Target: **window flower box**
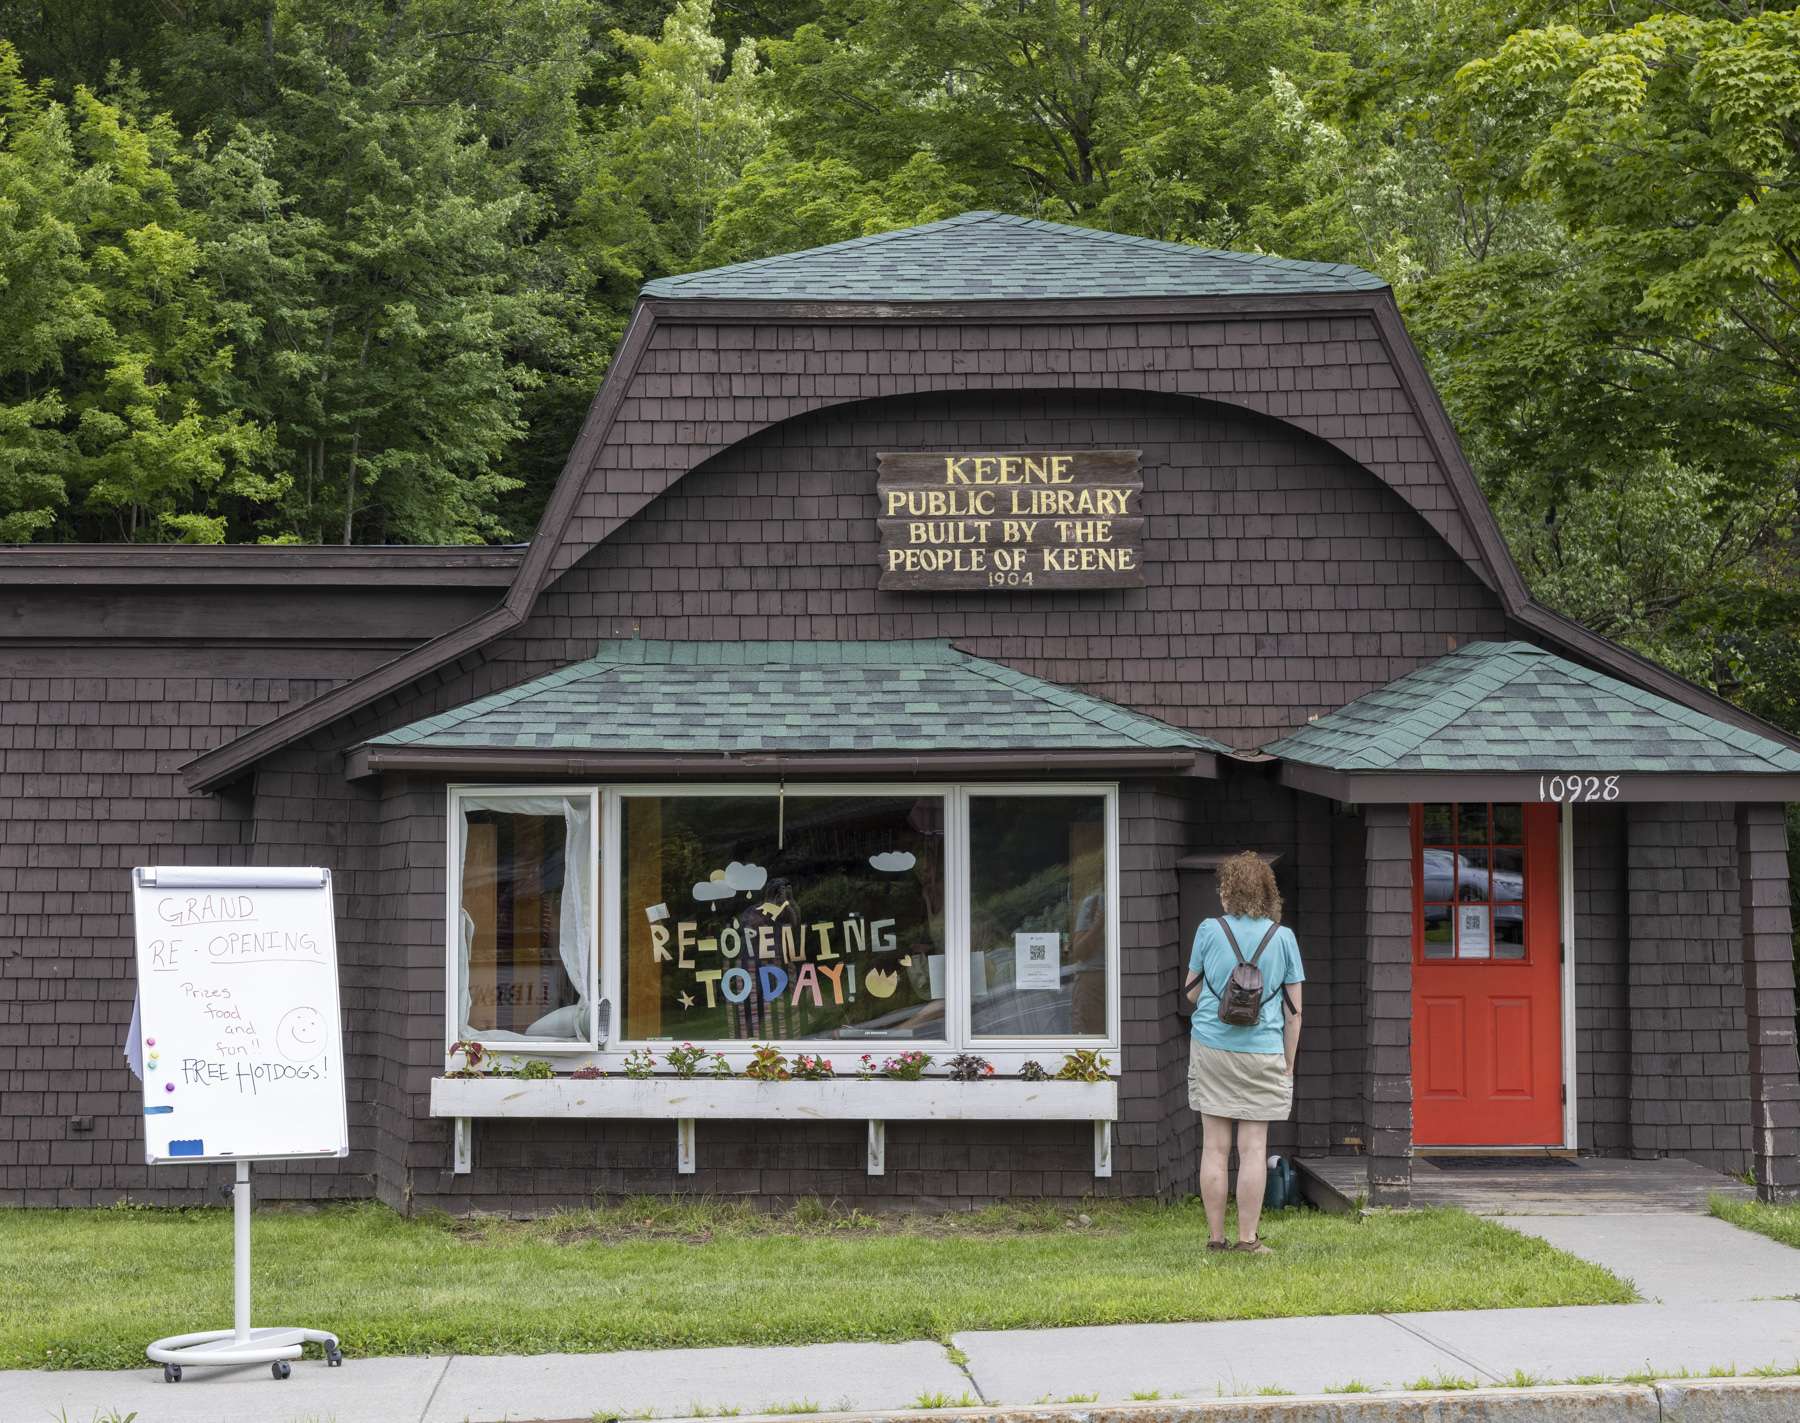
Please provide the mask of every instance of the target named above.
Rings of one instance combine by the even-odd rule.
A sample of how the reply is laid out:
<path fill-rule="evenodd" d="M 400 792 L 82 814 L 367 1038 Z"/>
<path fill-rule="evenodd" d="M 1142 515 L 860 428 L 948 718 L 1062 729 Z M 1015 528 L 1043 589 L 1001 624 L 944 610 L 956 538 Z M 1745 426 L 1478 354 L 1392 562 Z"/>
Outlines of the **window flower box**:
<path fill-rule="evenodd" d="M 1114 1120 L 1117 1116 L 1117 1082 L 985 1080 L 966 1084 L 933 1077 L 915 1081 L 839 1079 L 826 1081 L 763 1082 L 741 1078 L 613 1077 L 595 1079 L 437 1078 L 431 1082 L 431 1111 L 436 1117 L 574 1117 L 624 1119 L 889 1120 Z"/>
<path fill-rule="evenodd" d="M 869 1124 L 869 1174 L 884 1174 L 886 1121 L 1087 1121 L 1095 1124 L 1095 1175 L 1111 1175 L 1111 1124 L 1118 1116 L 1118 1082 L 988 1080 L 964 1084 L 943 1078 L 764 1082 L 739 1078 L 721 1079 L 673 1077 L 527 1080 L 514 1078 L 437 1078 L 431 1081 L 431 1115 L 456 1120 L 455 1171 L 468 1171 L 472 1163 L 472 1120 L 479 1118 L 569 1118 L 674 1120 L 677 1124 L 679 1170 L 686 1175 L 694 1171 L 694 1123 L 698 1120 L 863 1120 Z"/>

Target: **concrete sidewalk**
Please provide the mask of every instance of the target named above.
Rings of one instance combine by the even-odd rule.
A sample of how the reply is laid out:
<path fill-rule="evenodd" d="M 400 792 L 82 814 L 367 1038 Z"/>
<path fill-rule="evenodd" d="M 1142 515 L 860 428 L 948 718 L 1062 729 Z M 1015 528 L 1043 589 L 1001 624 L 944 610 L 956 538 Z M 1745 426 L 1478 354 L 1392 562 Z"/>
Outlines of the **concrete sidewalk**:
<path fill-rule="evenodd" d="M 347 1360 L 342 1370 L 305 1360 L 280 1384 L 263 1367 L 229 1372 L 195 1369 L 178 1385 L 165 1385 L 158 1371 L 0 1373 L 0 1423 L 89 1423 L 96 1415 L 137 1413 L 137 1423 L 453 1423 L 472 1420 L 584 1418 L 598 1411 L 630 1417 L 885 1410 L 927 1405 L 1129 1400 L 1133 1395 L 1199 1399 L 1276 1389 L 1315 1394 L 1348 1386 L 1403 1388 L 1447 1380 L 1501 1384 L 1527 1377 L 1545 1382 L 1769 1368 L 1800 1372 L 1800 1300 L 1655 1304 L 969 1333 L 953 1336 L 958 1355 L 929 1342 L 657 1351 L 609 1354 Z"/>
<path fill-rule="evenodd" d="M 1498 1384 L 1800 1369 L 1800 1252 L 1705 1216 L 1661 1214 L 1652 1216 L 1509 1217 L 1504 1221 L 1634 1280 L 1647 1302 L 1629 1305 L 1377 1315 L 961 1333 L 946 1348 L 935 1342 L 673 1350 L 607 1354 L 355 1359 L 334 1370 L 307 1359 L 286 1382 L 275 1382 L 264 1367 L 230 1371 L 192 1369 L 180 1385 L 163 1384 L 159 1370 L 0 1373 L 0 1423 L 83 1423 L 136 1413 L 136 1423 L 445 1423 L 584 1418 L 599 1412 L 631 1418 L 831 1411 L 890 1411 L 922 1406 L 1116 1402 L 1149 1396 L 1193 1400 L 1278 1389 L 1293 1394 L 1427 1387 L 1433 1383 Z"/>

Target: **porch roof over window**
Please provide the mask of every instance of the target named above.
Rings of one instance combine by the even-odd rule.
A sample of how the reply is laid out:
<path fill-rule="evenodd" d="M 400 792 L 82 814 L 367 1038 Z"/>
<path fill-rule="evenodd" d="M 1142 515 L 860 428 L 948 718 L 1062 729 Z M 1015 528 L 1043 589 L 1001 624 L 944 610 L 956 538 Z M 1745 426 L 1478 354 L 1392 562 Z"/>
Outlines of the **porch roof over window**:
<path fill-rule="evenodd" d="M 1474 643 L 1433 661 L 1262 748 L 1282 761 L 1283 782 L 1347 801 L 1367 802 L 1470 798 L 1480 794 L 1492 799 L 1785 800 L 1800 796 L 1800 750 L 1525 644 Z M 1582 788 L 1570 793 L 1566 782 L 1580 776 Z"/>
<path fill-rule="evenodd" d="M 959 650 L 946 641 L 832 642 L 683 642 L 631 640 L 603 643 L 593 658 L 374 738 L 351 753 L 347 771 L 353 777 L 391 770 L 538 775 L 705 773 L 721 774 L 974 773 L 1051 769 L 1215 775 L 1218 741 Z"/>

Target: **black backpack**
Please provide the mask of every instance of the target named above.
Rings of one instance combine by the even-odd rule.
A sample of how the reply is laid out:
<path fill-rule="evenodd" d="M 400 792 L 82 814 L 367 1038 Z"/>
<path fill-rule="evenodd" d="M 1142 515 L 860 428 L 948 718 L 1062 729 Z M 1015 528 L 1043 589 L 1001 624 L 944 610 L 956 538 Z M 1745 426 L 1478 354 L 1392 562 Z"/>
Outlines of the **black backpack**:
<path fill-rule="evenodd" d="M 1224 934 L 1237 960 L 1221 992 L 1217 990 L 1219 1020 L 1229 1025 L 1249 1027 L 1257 1024 L 1265 1002 L 1263 974 L 1257 965 L 1260 957 L 1279 929 L 1279 923 L 1272 923 L 1250 958 L 1246 960 L 1225 917 L 1215 920 Z"/>

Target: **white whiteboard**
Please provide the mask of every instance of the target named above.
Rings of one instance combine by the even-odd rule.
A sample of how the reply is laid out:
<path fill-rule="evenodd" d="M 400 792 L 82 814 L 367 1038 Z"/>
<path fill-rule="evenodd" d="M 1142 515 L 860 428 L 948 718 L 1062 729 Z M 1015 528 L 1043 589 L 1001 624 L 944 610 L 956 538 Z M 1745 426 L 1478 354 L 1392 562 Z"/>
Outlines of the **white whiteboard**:
<path fill-rule="evenodd" d="M 330 871 L 318 868 L 141 867 L 133 871 L 146 1158 L 151 1165 L 345 1155 L 349 1149 Z"/>

